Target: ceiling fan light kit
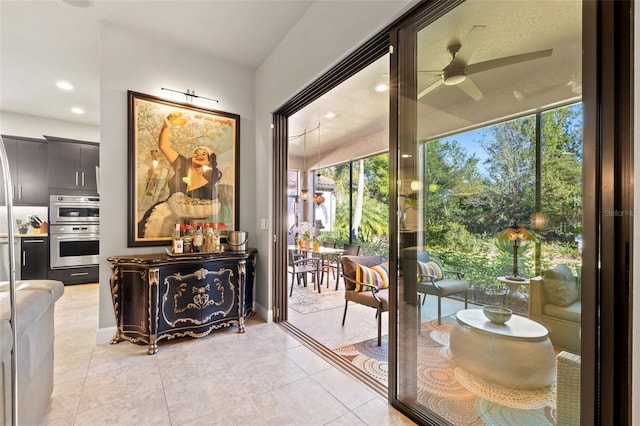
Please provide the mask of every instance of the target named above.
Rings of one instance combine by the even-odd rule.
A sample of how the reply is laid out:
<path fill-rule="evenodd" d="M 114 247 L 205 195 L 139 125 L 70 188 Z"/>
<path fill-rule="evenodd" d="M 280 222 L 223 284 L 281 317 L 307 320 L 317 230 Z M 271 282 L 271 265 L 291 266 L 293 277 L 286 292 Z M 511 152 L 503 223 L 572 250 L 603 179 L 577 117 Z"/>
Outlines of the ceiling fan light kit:
<path fill-rule="evenodd" d="M 88 8 L 93 7 L 93 0 L 62 0 L 66 3 L 72 6 L 82 8 Z"/>
<path fill-rule="evenodd" d="M 443 73 L 442 78 L 443 83 L 448 86 L 457 85 L 463 82 L 467 77 L 463 69 L 462 71 L 458 71 L 450 73 Z"/>

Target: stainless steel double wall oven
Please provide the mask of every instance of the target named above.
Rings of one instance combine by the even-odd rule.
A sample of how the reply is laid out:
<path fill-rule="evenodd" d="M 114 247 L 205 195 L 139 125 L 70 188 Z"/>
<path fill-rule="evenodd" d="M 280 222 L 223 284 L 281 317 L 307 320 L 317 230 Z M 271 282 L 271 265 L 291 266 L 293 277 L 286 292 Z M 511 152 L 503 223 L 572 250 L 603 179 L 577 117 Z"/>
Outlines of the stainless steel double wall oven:
<path fill-rule="evenodd" d="M 51 195 L 49 209 L 50 225 L 49 229 L 50 251 L 50 269 L 78 268 L 97 265 L 99 261 L 99 229 L 100 209 L 98 196 Z"/>

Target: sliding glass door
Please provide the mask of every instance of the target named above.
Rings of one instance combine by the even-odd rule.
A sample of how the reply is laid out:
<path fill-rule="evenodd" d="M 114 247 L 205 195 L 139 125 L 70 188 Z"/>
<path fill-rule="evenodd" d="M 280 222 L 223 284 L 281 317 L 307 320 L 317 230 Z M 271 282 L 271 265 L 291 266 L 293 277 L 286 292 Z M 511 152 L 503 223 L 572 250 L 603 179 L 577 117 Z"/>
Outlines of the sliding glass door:
<path fill-rule="evenodd" d="M 533 1 L 436 0 L 424 2 L 349 57 L 276 114 L 274 136 L 278 157 L 276 184 L 278 242 L 286 240 L 286 118 L 342 81 L 340 70 L 348 69 L 351 75 L 389 52 L 389 128 L 388 257 L 391 272 L 388 338 L 388 401 L 418 423 L 436 424 L 629 424 L 630 414 L 631 301 L 633 202 L 632 26 L 629 1 Z M 286 275 L 286 248 L 281 245 L 275 256 L 276 321 L 286 321 Z M 350 237 L 346 218 L 341 222 L 326 218 L 327 231 Z M 327 203 L 345 212 L 356 206 L 347 197 Z M 349 179 L 357 183 L 357 171 Z"/>
<path fill-rule="evenodd" d="M 398 76 L 398 118 L 396 163 L 398 224 L 397 344 L 395 394 L 398 401 L 431 422 L 457 424 L 580 424 L 581 321 L 582 177 L 583 116 L 581 87 L 582 9 L 580 1 L 547 2 L 469 1 L 424 13 L 397 32 L 398 57 L 391 71 Z"/>

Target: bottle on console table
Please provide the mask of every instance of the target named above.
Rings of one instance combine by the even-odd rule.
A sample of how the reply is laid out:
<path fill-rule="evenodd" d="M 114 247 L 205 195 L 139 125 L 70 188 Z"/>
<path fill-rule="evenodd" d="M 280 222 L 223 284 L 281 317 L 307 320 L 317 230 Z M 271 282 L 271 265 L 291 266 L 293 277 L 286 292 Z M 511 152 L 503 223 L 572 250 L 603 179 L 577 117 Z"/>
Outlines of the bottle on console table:
<path fill-rule="evenodd" d="M 212 251 L 219 252 L 221 251 L 220 234 L 219 235 L 218 224 L 216 223 L 215 222 L 214 227 L 212 233 Z"/>
<path fill-rule="evenodd" d="M 215 251 L 215 247 L 213 245 L 213 227 L 208 224 L 206 225 L 204 236 L 204 245 L 203 250 L 206 252 L 213 252 Z"/>
<path fill-rule="evenodd" d="M 203 234 L 203 239 L 202 252 L 208 252 L 212 251 L 209 247 L 209 240 L 208 236 L 209 228 L 208 223 L 205 223 L 204 226 L 202 234 Z"/>
<path fill-rule="evenodd" d="M 193 240 L 193 252 L 196 253 L 201 253 L 203 250 L 203 236 L 202 229 L 200 225 L 198 225 L 196 229 L 195 234 Z"/>
<path fill-rule="evenodd" d="M 193 253 L 193 236 L 187 235 L 184 236 L 183 247 L 183 253 Z"/>
<path fill-rule="evenodd" d="M 175 226 L 174 234 L 172 240 L 172 253 L 175 254 L 179 254 L 183 253 L 183 239 L 181 234 L 180 225 L 179 223 L 176 223 Z"/>
<path fill-rule="evenodd" d="M 185 220 L 185 229 L 183 239 L 184 240 L 183 245 L 183 253 L 193 253 L 193 240 L 194 236 L 193 223 L 191 220 Z"/>

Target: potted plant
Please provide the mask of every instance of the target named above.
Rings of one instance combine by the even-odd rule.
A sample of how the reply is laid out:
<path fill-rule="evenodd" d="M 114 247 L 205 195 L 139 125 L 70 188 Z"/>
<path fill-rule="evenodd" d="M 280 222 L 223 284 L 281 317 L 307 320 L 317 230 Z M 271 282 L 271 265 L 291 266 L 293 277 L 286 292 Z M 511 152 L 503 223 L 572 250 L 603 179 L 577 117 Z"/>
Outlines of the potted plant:
<path fill-rule="evenodd" d="M 17 227 L 20 234 L 26 234 L 28 230 L 29 224 L 20 219 L 17 219 L 16 222 Z"/>
<path fill-rule="evenodd" d="M 301 235 L 301 248 L 303 245 L 305 246 L 310 243 L 312 228 L 311 224 L 308 222 L 301 222 L 295 229 L 295 231 L 297 235 Z"/>

